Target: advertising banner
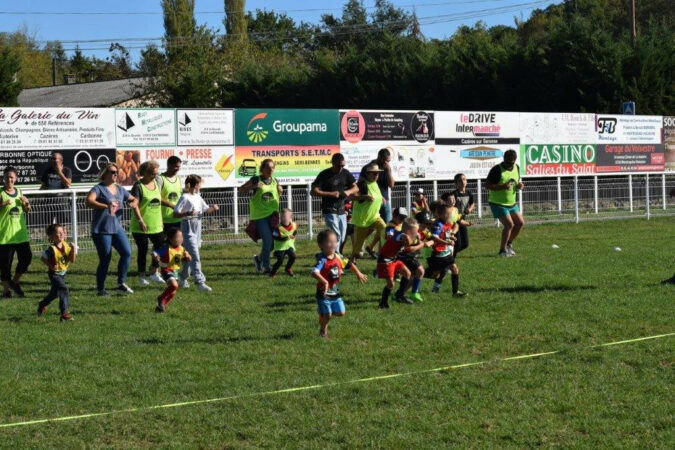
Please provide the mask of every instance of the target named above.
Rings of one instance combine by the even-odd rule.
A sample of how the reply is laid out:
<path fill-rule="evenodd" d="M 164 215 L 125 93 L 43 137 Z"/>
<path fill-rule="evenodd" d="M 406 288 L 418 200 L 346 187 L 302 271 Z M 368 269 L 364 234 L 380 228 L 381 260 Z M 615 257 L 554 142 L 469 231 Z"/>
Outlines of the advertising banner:
<path fill-rule="evenodd" d="M 115 160 L 115 149 L 66 149 L 57 151 L 63 156 L 63 165 L 71 170 L 73 184 L 91 184 L 97 180 L 97 175 L 106 163 Z M 51 150 L 24 150 L 22 151 L 0 151 L 0 171 L 9 166 L 13 166 L 17 171 L 18 179 L 17 184 L 37 185 L 41 183 L 42 174 L 50 166 Z"/>
<path fill-rule="evenodd" d="M 177 121 L 177 146 L 234 146 L 234 111 L 230 109 L 179 109 L 176 111 Z"/>
<path fill-rule="evenodd" d="M 0 108 L 0 151 L 7 150 L 13 151 L 20 150 L 42 150 L 115 148 L 115 134 L 112 128 L 115 110 L 99 108 Z"/>
<path fill-rule="evenodd" d="M 395 180 L 402 181 L 412 178 L 423 178 L 426 172 L 428 152 L 433 150 L 435 129 L 434 118 L 434 113 L 425 111 L 408 111 L 340 110 L 340 145 L 341 151 L 345 156 L 348 169 L 357 177 L 364 165 L 377 158 L 377 154 L 381 149 L 386 148 L 390 151 L 392 172 Z"/>
<path fill-rule="evenodd" d="M 675 116 L 665 116 L 663 119 L 663 126 L 665 161 L 665 171 L 670 172 L 675 172 Z"/>
<path fill-rule="evenodd" d="M 596 170 L 597 148 L 592 144 L 527 144 L 521 145 L 520 160 L 521 174 L 529 176 L 549 176 L 594 174 Z"/>
<path fill-rule="evenodd" d="M 601 144 L 597 146 L 597 173 L 604 173 L 627 172 L 648 172 L 657 171 L 662 172 L 665 168 L 665 161 L 664 146 L 661 144 Z"/>
<path fill-rule="evenodd" d="M 597 139 L 595 115 L 584 113 L 519 113 L 519 134 L 521 138 L 521 144 L 595 144 Z"/>
<path fill-rule="evenodd" d="M 469 178 L 484 178 L 493 166 L 501 162 L 505 151 L 511 149 L 517 151 L 520 143 L 518 113 L 486 112 L 451 112 L 439 111 L 435 113 L 437 124 L 435 147 L 428 152 L 427 159 L 428 168 L 426 178 L 451 180 L 457 173 L 463 173 Z"/>
<path fill-rule="evenodd" d="M 172 109 L 115 109 L 115 128 L 117 147 L 153 147 L 176 146 L 176 132 L 175 111 Z"/>
<path fill-rule="evenodd" d="M 597 115 L 595 120 L 596 140 L 595 142 L 599 144 L 662 144 L 662 130 L 663 122 L 661 116 L 642 116 L 620 115 Z"/>
<path fill-rule="evenodd" d="M 252 176 L 257 174 L 259 165 L 264 159 L 271 158 L 275 163 L 275 177 L 285 183 L 313 181 L 318 173 L 329 166 L 332 154 L 340 152 L 338 125 L 338 111 L 322 109 L 237 109 L 235 125 L 235 153 L 236 169 L 235 177 L 241 184 Z"/>

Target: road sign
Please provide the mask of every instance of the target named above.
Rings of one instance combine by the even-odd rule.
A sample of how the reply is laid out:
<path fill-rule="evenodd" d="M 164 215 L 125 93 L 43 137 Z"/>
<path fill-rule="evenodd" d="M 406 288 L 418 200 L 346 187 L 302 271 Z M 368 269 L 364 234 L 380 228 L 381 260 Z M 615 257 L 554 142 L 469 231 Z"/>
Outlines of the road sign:
<path fill-rule="evenodd" d="M 622 114 L 627 115 L 635 115 L 636 111 L 635 102 L 631 101 L 627 101 L 627 102 L 622 103 Z"/>

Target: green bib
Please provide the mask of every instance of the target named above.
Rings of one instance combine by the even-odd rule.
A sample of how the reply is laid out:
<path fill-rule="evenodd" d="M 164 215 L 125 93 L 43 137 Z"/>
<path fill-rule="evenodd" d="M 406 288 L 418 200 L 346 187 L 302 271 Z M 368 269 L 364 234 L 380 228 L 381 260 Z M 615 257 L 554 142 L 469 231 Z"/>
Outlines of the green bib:
<path fill-rule="evenodd" d="M 373 196 L 373 202 L 366 201 L 362 202 L 354 201 L 353 203 L 352 224 L 359 227 L 367 227 L 374 223 L 378 219 L 380 210 L 383 200 L 382 194 L 376 181 L 371 182 L 367 182 L 368 195 Z"/>
<path fill-rule="evenodd" d="M 263 188 L 258 188 L 250 201 L 250 220 L 257 220 L 269 217 L 272 214 L 279 211 L 280 201 L 277 185 L 277 180 L 273 178 L 270 184 L 263 184 Z"/>
<path fill-rule="evenodd" d="M 164 175 L 159 175 L 162 179 L 161 198 L 175 205 L 178 201 L 182 193 L 182 185 L 180 177 L 176 175 L 172 181 Z M 182 219 L 173 217 L 173 209 L 162 205 L 162 215 L 163 223 L 179 223 Z"/>
<path fill-rule="evenodd" d="M 161 198 L 160 190 L 158 185 L 155 181 L 155 189 L 151 190 L 140 181 L 137 183 L 142 192 L 142 197 L 139 206 L 141 215 L 147 227 L 147 231 L 142 231 L 136 215 L 132 212 L 130 222 L 130 232 L 135 233 L 154 234 L 162 232 L 163 228 Z"/>
<path fill-rule="evenodd" d="M 21 243 L 30 241 L 29 239 L 25 216 L 20 198 L 22 194 L 18 188 L 15 188 L 15 196 L 9 195 L 6 191 L 2 190 L 0 196 L 0 201 L 3 203 L 10 201 L 9 205 L 0 208 L 0 245 Z"/>
<path fill-rule="evenodd" d="M 297 225 L 295 223 L 291 223 L 291 227 L 290 230 L 286 229 L 283 225 L 279 224 L 278 229 L 279 234 L 281 238 L 288 238 L 283 240 L 274 240 L 274 251 L 284 251 L 290 249 L 290 248 L 295 249 L 295 239 L 292 238 L 295 233 L 297 229 Z"/>
<path fill-rule="evenodd" d="M 489 191 L 488 198 L 489 203 L 502 206 L 509 207 L 516 205 L 516 193 L 517 191 L 516 186 L 520 179 L 519 168 L 515 164 L 512 170 L 508 170 L 500 163 L 501 176 L 499 184 L 504 184 L 511 180 L 515 180 L 512 189 L 509 190 Z"/>

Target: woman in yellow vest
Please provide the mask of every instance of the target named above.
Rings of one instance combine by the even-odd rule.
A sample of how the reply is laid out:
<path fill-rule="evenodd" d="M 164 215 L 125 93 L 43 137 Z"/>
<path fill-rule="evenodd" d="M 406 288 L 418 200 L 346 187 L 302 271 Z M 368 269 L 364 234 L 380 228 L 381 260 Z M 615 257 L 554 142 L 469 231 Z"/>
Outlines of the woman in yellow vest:
<path fill-rule="evenodd" d="M 19 283 L 22 275 L 27 271 L 32 259 L 32 254 L 30 246 L 25 214 L 32 209 L 26 197 L 22 195 L 21 190 L 15 187 L 18 176 L 15 168 L 9 166 L 4 169 L 3 175 L 4 185 L 0 195 L 0 276 L 3 287 L 3 298 L 10 298 L 12 289 L 20 297 L 24 297 L 24 293 Z M 16 252 L 18 261 L 13 279 L 11 275 L 11 267 Z"/>
<path fill-rule="evenodd" d="M 385 229 L 386 225 L 380 215 L 380 209 L 384 201 L 384 198 L 378 184 L 377 180 L 380 172 L 382 171 L 377 163 L 370 163 L 365 168 L 365 179 L 361 179 L 357 184 L 359 191 L 358 195 L 352 196 L 354 201 L 352 209 L 352 217 L 351 224 L 354 225 L 354 231 L 352 255 L 352 263 L 357 260 L 362 247 L 369 236 L 374 232 L 375 233 L 370 243 L 365 249 L 370 253 L 374 252 L 374 247 L 379 241 Z"/>
<path fill-rule="evenodd" d="M 504 161 L 491 169 L 487 178 L 486 187 L 489 191 L 488 200 L 493 216 L 501 222 L 503 226 L 499 253 L 499 257 L 511 257 L 516 255 L 512 244 L 520 232 L 524 224 L 523 218 L 517 203 L 516 192 L 522 190 L 524 186 L 520 179 L 519 167 L 516 163 L 519 154 L 514 150 L 507 150 L 504 155 Z"/>
<path fill-rule="evenodd" d="M 261 253 L 253 257 L 256 270 L 260 273 L 268 274 L 271 272 L 270 255 L 273 245 L 272 229 L 278 224 L 278 215 L 280 203 L 280 197 L 284 189 L 273 176 L 275 166 L 272 159 L 264 159 L 259 170 L 260 174 L 253 177 L 238 189 L 240 194 L 253 192 L 250 202 L 250 221 L 255 222 L 257 232 L 262 241 Z"/>
<path fill-rule="evenodd" d="M 154 252 L 164 244 L 161 197 L 161 189 L 156 181 L 159 171 L 159 164 L 155 161 L 146 161 L 140 165 L 139 170 L 140 180 L 135 183 L 131 190 L 131 194 L 138 200 L 138 209 L 134 209 L 134 213 L 130 220 L 130 230 L 138 248 L 137 259 L 138 271 L 141 285 L 146 286 L 150 284 L 146 276 L 146 269 L 149 240 L 152 244 Z M 165 283 L 157 272 L 159 266 L 152 257 L 149 280 L 161 284 Z"/>
<path fill-rule="evenodd" d="M 182 160 L 178 157 L 174 155 L 167 159 L 167 170 L 155 179 L 160 188 L 161 194 L 163 229 L 165 235 L 167 235 L 169 230 L 174 228 L 181 229 L 181 218 L 174 216 L 173 212 L 178 200 L 183 192 L 183 183 L 178 173 L 182 165 Z"/>

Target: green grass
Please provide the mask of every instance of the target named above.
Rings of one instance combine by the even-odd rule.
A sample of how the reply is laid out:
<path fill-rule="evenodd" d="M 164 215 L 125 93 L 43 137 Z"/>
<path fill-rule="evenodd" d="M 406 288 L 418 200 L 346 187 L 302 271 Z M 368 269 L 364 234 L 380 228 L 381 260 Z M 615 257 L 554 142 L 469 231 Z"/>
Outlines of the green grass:
<path fill-rule="evenodd" d="M 153 313 L 158 287 L 140 288 L 134 275 L 129 277 L 135 295 L 101 300 L 94 296 L 95 255 L 84 253 L 69 273 L 74 323 L 59 324 L 57 301 L 44 319 L 34 317 L 35 305 L 47 288 L 46 275 L 37 261 L 23 283 L 29 298 L 0 301 L 0 423 L 73 415 L 253 393 L 369 377 L 562 349 L 555 355 L 292 393 L 246 397 L 214 403 L 0 429 L 0 447 L 305 447 L 362 447 L 407 448 L 553 446 L 672 448 L 675 443 L 673 393 L 673 337 L 602 348 L 583 348 L 594 344 L 675 332 L 675 288 L 658 284 L 673 274 L 673 218 L 535 226 L 525 229 L 514 259 L 496 259 L 497 228 L 472 229 L 471 248 L 460 256 L 461 288 L 471 293 L 467 299 L 451 299 L 448 282 L 440 295 L 431 294 L 428 280 L 423 285 L 424 303 L 411 306 L 394 304 L 389 312 L 376 309 L 383 282 L 371 279 L 363 288 L 348 274 L 342 287 L 348 314 L 331 322 L 329 340 L 319 339 L 312 280 L 308 275 L 316 245 L 300 241 L 296 280 L 281 275 L 275 280 L 253 275 L 250 257 L 257 248 L 251 244 L 204 248 L 205 272 L 215 292 L 180 291 L 164 316 Z M 361 265 L 369 274 L 375 265 L 368 259 Z"/>

